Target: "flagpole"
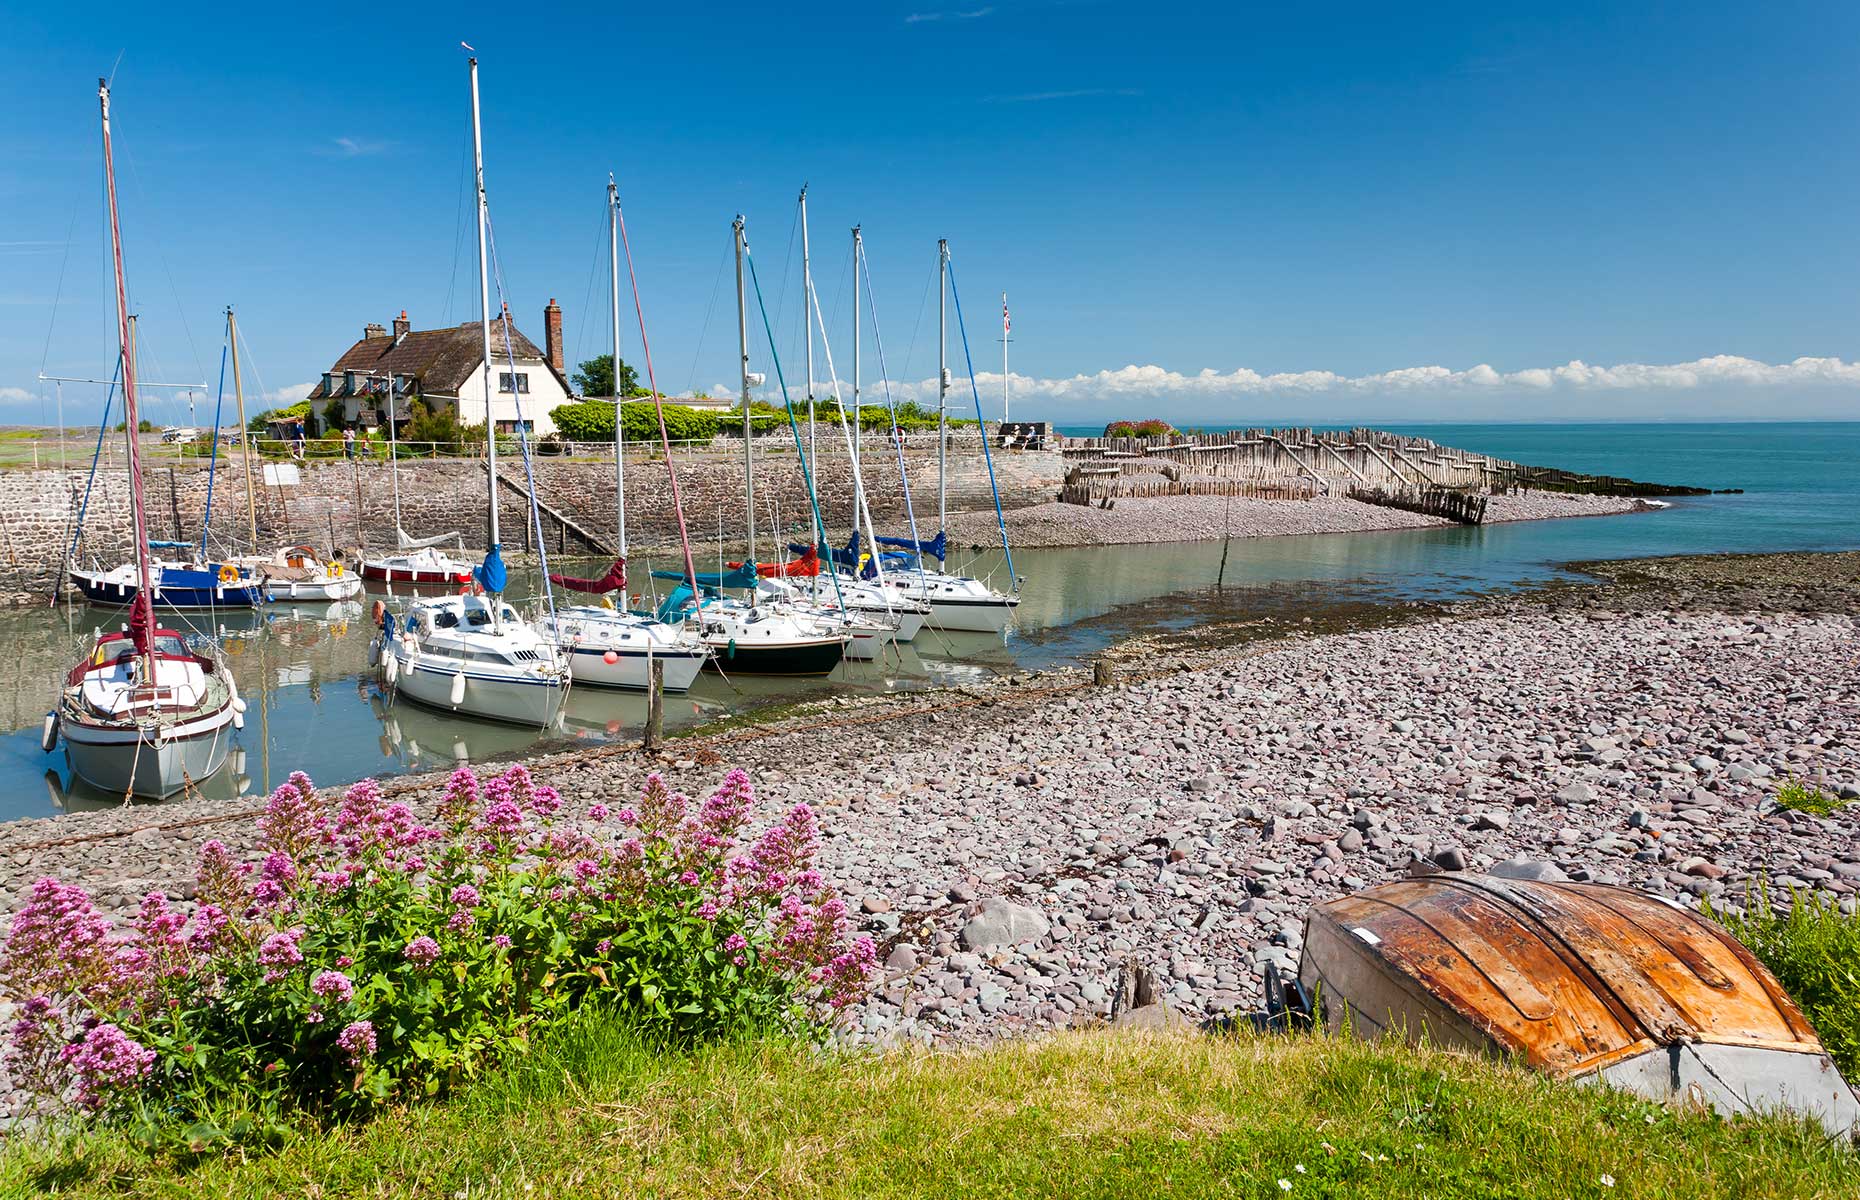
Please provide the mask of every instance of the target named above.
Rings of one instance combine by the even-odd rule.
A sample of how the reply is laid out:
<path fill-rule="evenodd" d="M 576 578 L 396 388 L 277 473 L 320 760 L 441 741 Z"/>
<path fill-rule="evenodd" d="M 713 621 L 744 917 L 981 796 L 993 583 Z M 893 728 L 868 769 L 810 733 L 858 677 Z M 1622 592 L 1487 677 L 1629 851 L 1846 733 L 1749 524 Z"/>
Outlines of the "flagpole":
<path fill-rule="evenodd" d="M 1004 425 L 1009 421 L 1009 384 L 1008 361 L 1008 345 L 1011 326 L 1008 310 L 1007 294 L 1002 292 L 1003 312 L 1003 414 L 1002 421 Z"/>

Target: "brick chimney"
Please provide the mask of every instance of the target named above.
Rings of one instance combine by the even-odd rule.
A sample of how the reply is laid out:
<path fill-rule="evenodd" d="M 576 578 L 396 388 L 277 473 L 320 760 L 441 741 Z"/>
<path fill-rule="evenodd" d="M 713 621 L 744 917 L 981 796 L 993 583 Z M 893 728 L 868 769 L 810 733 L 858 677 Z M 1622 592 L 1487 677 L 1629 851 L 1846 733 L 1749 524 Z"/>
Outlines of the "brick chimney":
<path fill-rule="evenodd" d="M 378 323 L 369 322 L 364 329 L 364 339 L 384 338 L 388 335 L 386 328 Z"/>
<path fill-rule="evenodd" d="M 545 309 L 545 357 L 559 375 L 564 369 L 563 351 L 562 312 L 555 299 L 551 298 Z"/>
<path fill-rule="evenodd" d="M 392 324 L 393 335 L 397 344 L 403 338 L 410 332 L 410 323 L 407 312 L 404 308 Z"/>

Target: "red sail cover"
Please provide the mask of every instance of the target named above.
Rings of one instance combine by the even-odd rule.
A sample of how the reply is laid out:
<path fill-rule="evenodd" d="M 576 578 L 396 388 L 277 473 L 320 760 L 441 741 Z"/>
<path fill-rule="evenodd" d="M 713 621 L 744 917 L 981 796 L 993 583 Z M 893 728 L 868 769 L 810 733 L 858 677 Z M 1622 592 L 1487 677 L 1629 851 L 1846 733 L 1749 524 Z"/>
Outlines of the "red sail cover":
<path fill-rule="evenodd" d="M 817 550 L 810 549 L 799 558 L 783 563 L 758 564 L 757 573 L 760 578 L 799 577 L 815 577 L 819 575 L 820 562 Z M 734 570 L 744 565 L 740 562 L 731 562 L 727 565 Z"/>
<path fill-rule="evenodd" d="M 548 576 L 552 583 L 574 591 L 589 593 L 603 593 L 613 591 L 624 591 L 627 585 L 625 558 L 618 558 L 605 575 L 597 579 L 588 579 L 572 577 L 552 573 Z"/>

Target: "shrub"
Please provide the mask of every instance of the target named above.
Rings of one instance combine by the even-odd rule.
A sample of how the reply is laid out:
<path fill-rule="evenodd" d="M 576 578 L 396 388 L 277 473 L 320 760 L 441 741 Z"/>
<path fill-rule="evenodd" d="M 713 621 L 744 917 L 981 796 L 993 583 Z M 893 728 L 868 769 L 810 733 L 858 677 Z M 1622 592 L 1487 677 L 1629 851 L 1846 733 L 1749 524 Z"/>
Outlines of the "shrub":
<path fill-rule="evenodd" d="M 614 408 L 612 404 L 583 402 L 556 407 L 550 414 L 562 436 L 575 442 L 612 442 L 614 435 Z M 708 442 L 718 434 L 719 419 L 716 413 L 668 403 L 664 407 L 666 430 L 672 440 Z M 625 435 L 629 442 L 656 441 L 659 437 L 658 416 L 649 400 L 644 402 L 630 401 L 624 405 Z"/>
<path fill-rule="evenodd" d="M 1117 421 L 1106 425 L 1103 437 L 1165 437 L 1175 435 L 1177 431 L 1168 422 L 1157 419 L 1147 419 L 1136 421 Z"/>
<path fill-rule="evenodd" d="M 1849 802 L 1823 792 L 1818 788 L 1790 777 L 1779 787 L 1776 797 L 1777 803 L 1784 808 L 1824 817 L 1830 816 L 1846 807 Z"/>
<path fill-rule="evenodd" d="M 42 878 L 16 919 L 0 962 L 0 982 L 23 1003 L 6 1051 L 16 1082 L 92 1114 L 136 1114 L 145 1128 L 198 1143 L 245 1135 L 215 1117 L 234 1110 L 258 1114 L 261 1130 L 294 1112 L 334 1116 L 441 1093 L 482 1072 L 584 1008 L 610 1008 L 654 1034 L 681 1042 L 770 1027 L 811 1028 L 806 1018 L 836 1009 L 861 993 L 875 960 L 870 939 L 851 939 L 845 906 L 811 865 L 818 841 L 815 814 L 798 805 L 748 847 L 738 845 L 754 804 L 748 777 L 738 770 L 697 806 L 651 775 L 636 806 L 612 814 L 596 803 L 581 821 L 561 821 L 559 796 L 518 765 L 482 783 L 468 768 L 453 774 L 430 827 L 368 780 L 352 786 L 333 808 L 300 772 L 273 793 L 259 823 L 263 862 L 240 863 L 216 840 L 201 848 L 191 917 L 150 892 L 127 930 L 116 929 L 80 887 Z"/>
<path fill-rule="evenodd" d="M 1791 889 L 1786 911 L 1777 911 L 1767 887 L 1758 887 L 1743 914 L 1721 912 L 1707 904 L 1704 911 L 1737 938 L 1765 964 L 1811 1020 L 1827 1052 L 1848 1078 L 1860 1077 L 1860 915 L 1842 913 L 1834 900 L 1814 891 Z"/>

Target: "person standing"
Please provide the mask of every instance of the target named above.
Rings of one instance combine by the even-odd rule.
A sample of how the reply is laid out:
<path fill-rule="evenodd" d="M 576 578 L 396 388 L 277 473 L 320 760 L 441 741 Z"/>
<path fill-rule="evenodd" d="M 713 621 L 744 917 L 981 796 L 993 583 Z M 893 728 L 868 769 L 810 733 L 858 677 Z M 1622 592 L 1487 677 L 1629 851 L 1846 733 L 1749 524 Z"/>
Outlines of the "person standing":
<path fill-rule="evenodd" d="M 299 420 L 293 423 L 291 448 L 293 457 L 300 462 L 304 459 L 305 451 L 305 434 L 303 421 Z"/>
<path fill-rule="evenodd" d="M 353 460 L 355 456 L 355 434 L 353 426 L 345 426 L 343 433 L 343 443 L 344 455 L 346 459 Z"/>

